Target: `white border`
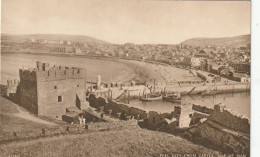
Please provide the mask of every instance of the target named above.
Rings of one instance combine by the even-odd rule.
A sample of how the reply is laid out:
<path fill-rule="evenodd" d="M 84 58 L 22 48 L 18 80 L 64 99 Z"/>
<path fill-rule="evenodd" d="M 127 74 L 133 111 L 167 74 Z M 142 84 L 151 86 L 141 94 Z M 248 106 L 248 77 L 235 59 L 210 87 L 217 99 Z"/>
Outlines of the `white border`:
<path fill-rule="evenodd" d="M 251 149 L 251 156 L 256 157 L 260 156 L 260 143 L 259 145 L 260 139 L 260 104 L 258 100 L 259 100 L 260 96 L 260 9 L 260 1 L 258 0 L 252 0 L 251 3 L 251 33 L 251 141 L 250 145 Z"/>

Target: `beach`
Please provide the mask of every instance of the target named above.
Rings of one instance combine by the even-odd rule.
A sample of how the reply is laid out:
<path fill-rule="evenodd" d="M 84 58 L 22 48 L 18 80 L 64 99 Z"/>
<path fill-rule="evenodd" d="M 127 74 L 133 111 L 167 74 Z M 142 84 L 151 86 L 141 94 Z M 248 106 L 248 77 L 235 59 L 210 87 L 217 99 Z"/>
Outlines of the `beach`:
<path fill-rule="evenodd" d="M 128 78 L 124 78 L 126 79 L 123 81 L 128 81 L 131 77 L 141 82 L 146 82 L 149 84 L 154 83 L 154 80 L 156 84 L 167 84 L 180 81 L 201 81 L 202 79 L 196 76 L 189 72 L 189 70 L 177 68 L 169 65 L 163 65 L 152 63 L 145 62 L 141 61 L 127 60 L 121 60 L 119 61 L 123 63 L 126 65 L 130 68 L 133 69 L 134 73 Z"/>
<path fill-rule="evenodd" d="M 81 67 L 86 69 L 86 81 L 91 82 L 96 82 L 98 74 L 102 76 L 102 82 L 110 83 L 111 82 L 126 82 L 133 81 L 151 84 L 156 83 L 156 84 L 169 83 L 179 81 L 194 81 L 201 80 L 200 78 L 195 76 L 188 71 L 190 70 L 181 69 L 171 66 L 155 64 L 145 62 L 130 60 L 102 58 L 90 58 L 86 57 L 62 56 L 31 54 L 2 54 L 1 59 L 1 83 L 6 84 L 7 79 L 19 79 L 19 69 L 35 68 L 38 60 L 43 62 L 50 63 L 51 66 L 56 65 L 70 66 L 77 67 Z"/>

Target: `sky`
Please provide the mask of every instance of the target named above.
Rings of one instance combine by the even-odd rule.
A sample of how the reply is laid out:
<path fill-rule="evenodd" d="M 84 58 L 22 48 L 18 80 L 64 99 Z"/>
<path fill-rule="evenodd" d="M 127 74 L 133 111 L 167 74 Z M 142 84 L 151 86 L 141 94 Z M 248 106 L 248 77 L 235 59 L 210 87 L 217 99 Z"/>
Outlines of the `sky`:
<path fill-rule="evenodd" d="M 117 44 L 128 43 L 145 44 L 149 43 L 166 44 L 176 44 L 190 38 L 199 37 L 225 37 L 250 34 L 250 2 L 246 1 L 186 1 L 154 0 L 62 0 L 2 0 L 2 33 L 11 34 L 61 34 L 84 35 L 90 36 L 98 39 Z"/>

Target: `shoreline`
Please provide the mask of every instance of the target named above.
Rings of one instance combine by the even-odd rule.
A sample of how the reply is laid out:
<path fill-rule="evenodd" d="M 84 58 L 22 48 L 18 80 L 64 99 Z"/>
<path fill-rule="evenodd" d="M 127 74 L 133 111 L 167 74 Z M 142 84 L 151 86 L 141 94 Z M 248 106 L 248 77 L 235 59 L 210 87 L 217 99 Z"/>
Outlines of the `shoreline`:
<path fill-rule="evenodd" d="M 110 61 L 126 65 L 130 70 L 116 72 L 116 74 L 109 76 L 111 77 L 110 81 L 105 81 L 106 83 L 115 82 L 124 82 L 122 83 L 133 81 L 141 83 L 145 83 L 150 85 L 167 85 L 178 84 L 179 81 L 204 81 L 199 77 L 194 75 L 190 70 L 186 69 L 178 68 L 174 66 L 166 64 L 161 63 L 156 63 L 148 61 L 140 61 L 106 56 L 95 56 L 79 55 L 69 54 L 47 53 L 43 53 L 21 52 L 23 53 L 17 52 L 2 52 L 1 55 L 12 55 L 17 54 L 21 55 L 44 56 L 48 56 L 72 58 L 81 58 L 102 60 L 106 61 Z M 222 80 L 227 81 L 233 83 L 239 84 L 239 82 L 234 81 L 226 79 L 227 78 L 222 78 Z M 94 80 L 85 80 L 88 82 Z M 206 72 L 202 71 L 206 74 L 210 72 Z M 1 71 L 2 74 L 6 72 Z M 111 79 L 114 77 L 113 81 Z M 100 74 L 101 76 L 104 74 Z M 219 82 L 222 83 L 223 81 Z M 122 74 L 127 73 L 128 74 Z"/>

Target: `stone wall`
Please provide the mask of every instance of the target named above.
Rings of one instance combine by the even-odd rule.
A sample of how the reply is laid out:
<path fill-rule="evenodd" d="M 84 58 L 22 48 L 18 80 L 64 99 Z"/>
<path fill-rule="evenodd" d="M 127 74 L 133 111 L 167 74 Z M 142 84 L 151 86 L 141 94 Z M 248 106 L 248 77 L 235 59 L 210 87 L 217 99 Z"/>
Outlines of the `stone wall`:
<path fill-rule="evenodd" d="M 141 119 L 147 119 L 147 115 L 146 111 L 133 107 L 127 106 L 126 104 L 119 102 L 117 102 L 112 100 L 108 100 L 105 98 L 101 97 L 95 98 L 97 97 L 93 94 L 90 94 L 89 99 L 89 105 L 100 110 L 102 109 L 104 113 L 112 116 L 118 118 L 125 120 L 128 118 Z"/>
<path fill-rule="evenodd" d="M 250 146 L 250 124 L 248 119 L 235 113 L 231 111 L 226 110 L 224 105 L 220 104 L 214 105 L 214 110 L 204 107 L 196 105 L 193 105 L 193 108 L 198 110 L 193 113 L 192 123 L 196 124 L 195 127 L 188 129 L 186 133 L 189 132 L 194 138 L 193 140 L 199 139 L 202 140 L 202 144 L 206 143 L 210 140 L 210 144 L 217 148 L 225 153 L 245 154 L 249 156 Z M 209 113 L 211 114 L 206 114 Z"/>
<path fill-rule="evenodd" d="M 249 133 L 250 131 L 250 124 L 249 120 L 241 115 L 238 115 L 237 113 L 230 111 L 226 110 L 224 105 L 219 104 L 214 106 L 214 110 L 210 115 L 208 119 L 222 124 L 223 125 L 228 127 L 234 129 L 244 132 Z"/>
<path fill-rule="evenodd" d="M 160 114 L 157 112 L 153 111 L 149 111 L 147 116 L 148 120 L 147 121 L 148 125 L 153 125 L 154 126 L 158 124 L 161 120 Z"/>
<path fill-rule="evenodd" d="M 135 119 L 147 119 L 147 115 L 146 111 L 139 109 L 140 108 L 131 107 L 129 113 L 132 117 L 133 115 Z"/>
<path fill-rule="evenodd" d="M 164 113 L 160 114 L 157 112 L 153 111 L 149 111 L 147 115 L 147 124 L 150 126 L 157 127 L 161 124 L 160 123 L 166 122 L 167 123 L 165 119 L 165 118 L 170 119 L 171 119 L 175 116 L 171 113 Z"/>
<path fill-rule="evenodd" d="M 81 109 L 81 104 L 86 102 L 85 95 L 85 79 L 63 79 L 65 80 L 53 81 L 46 81 L 42 82 L 42 81 L 37 82 L 38 104 L 38 114 L 41 115 L 49 116 L 54 117 L 59 117 L 64 114 L 66 113 L 66 108 L 75 106 Z M 58 97 L 62 98 L 59 102 Z"/>
<path fill-rule="evenodd" d="M 250 139 L 249 134 L 245 134 L 237 132 L 231 131 L 227 128 L 214 122 L 208 120 L 202 124 L 196 127 L 199 129 L 200 135 L 203 139 L 205 139 L 209 141 L 219 149 L 223 151 L 225 153 L 246 154 L 248 155 L 250 150 Z"/>
<path fill-rule="evenodd" d="M 209 108 L 205 107 L 207 106 L 202 106 L 193 104 L 192 107 L 193 110 L 196 111 L 203 113 L 210 114 L 215 110 L 211 108 Z"/>
<path fill-rule="evenodd" d="M 7 80 L 7 87 L 6 96 L 9 96 L 9 94 L 15 94 L 17 92 L 17 88 L 19 85 L 19 80 Z"/>
<path fill-rule="evenodd" d="M 37 89 L 37 83 L 33 81 L 31 81 L 21 80 L 20 87 L 20 102 L 19 104 L 31 112 L 35 114 L 38 114 L 38 108 L 37 101 L 38 103 L 37 94 L 38 96 Z"/>
<path fill-rule="evenodd" d="M 192 117 L 194 112 L 192 109 L 192 105 L 190 104 L 184 104 L 180 106 L 181 108 L 181 112 L 179 118 L 179 127 L 181 128 L 185 127 L 189 127 L 191 122 Z"/>

